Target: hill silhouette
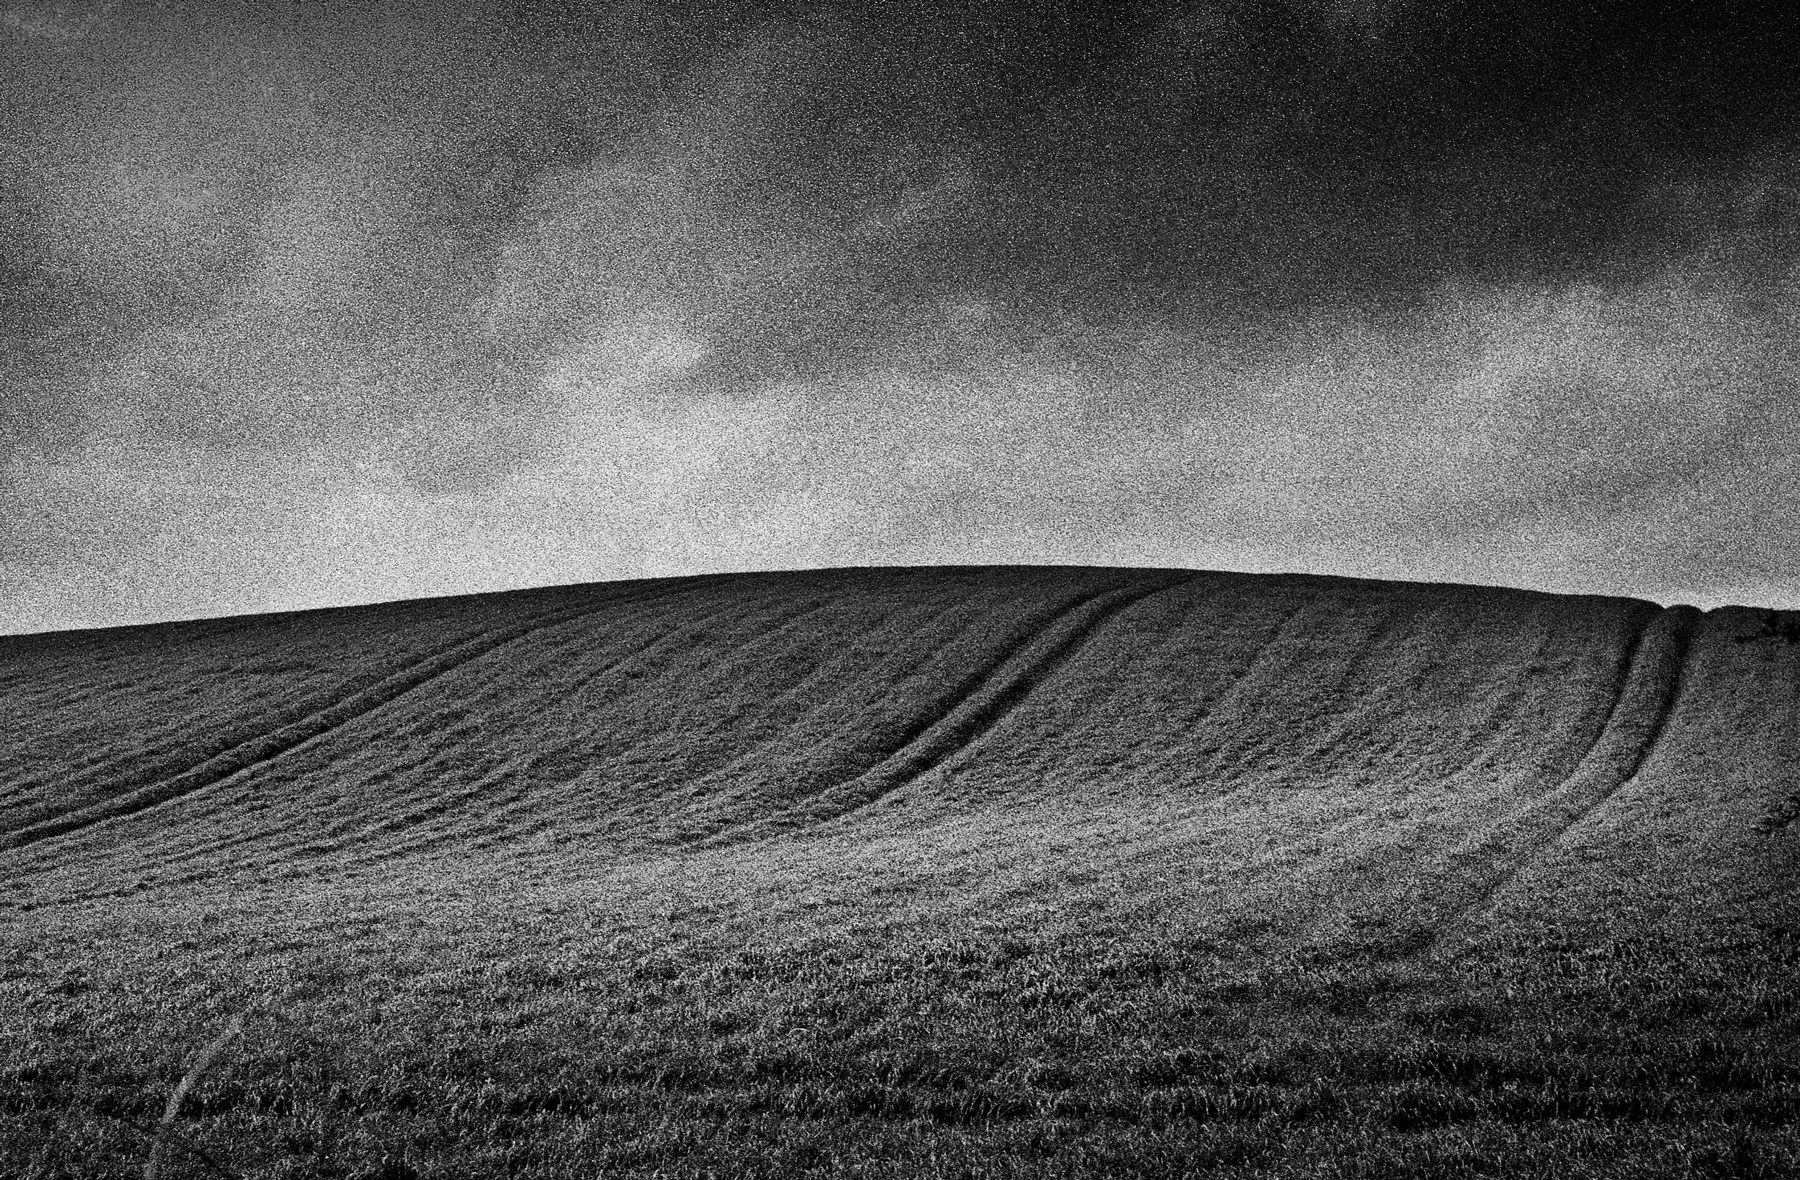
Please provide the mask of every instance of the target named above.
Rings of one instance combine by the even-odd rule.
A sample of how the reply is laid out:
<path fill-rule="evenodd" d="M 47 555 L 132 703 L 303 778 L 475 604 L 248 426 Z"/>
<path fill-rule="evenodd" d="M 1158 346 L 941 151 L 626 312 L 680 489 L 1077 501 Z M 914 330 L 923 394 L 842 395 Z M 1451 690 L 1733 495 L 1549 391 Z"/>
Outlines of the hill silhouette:
<path fill-rule="evenodd" d="M 1550 972 L 1555 948 L 1638 947 L 1648 975 L 1729 960 L 1736 975 L 1712 992 L 1742 1001 L 1790 958 L 1797 868 L 1789 826 L 1800 803 L 1800 649 L 1739 641 L 1771 626 L 1764 613 L 1475 587 L 1185 571 L 1010 567 L 852 570 L 658 579 L 0 640 L 0 869 L 9 939 L 105 928 L 128 961 L 196 911 L 234 915 L 242 939 L 315 913 L 336 922 L 282 944 L 286 971 L 352 926 L 364 934 L 398 918 L 480 941 L 525 912 L 638 914 L 532 942 L 538 955 L 578 937 L 643 937 L 645 912 L 690 929 L 636 949 L 682 979 L 681 954 L 712 964 L 750 944 L 800 945 L 826 931 L 868 946 L 906 944 L 920 930 L 1029 948 L 992 964 L 1073 948 L 1160 948 L 1155 981 L 1200 953 L 1264 975 L 1285 963 L 1336 963 L 1370 995 L 1438 988 L 1437 1013 L 1482 991 L 1456 972 Z M 139 979 L 148 966 L 100 966 L 74 950 L 35 952 L 40 984 L 74 960 Z M 1800 1085 L 1800 1066 L 1783 1059 L 1759 1077 Z M 1239 1162 L 1258 1169 L 1279 1158 L 1266 1142 Z M 246 1007 L 255 988 L 235 977 L 225 990 Z M 360 957 L 334 978 L 365 979 Z M 1757 1027 L 1795 1015 L 1776 1004 Z M 196 963 L 209 939 L 187 932 Z"/>

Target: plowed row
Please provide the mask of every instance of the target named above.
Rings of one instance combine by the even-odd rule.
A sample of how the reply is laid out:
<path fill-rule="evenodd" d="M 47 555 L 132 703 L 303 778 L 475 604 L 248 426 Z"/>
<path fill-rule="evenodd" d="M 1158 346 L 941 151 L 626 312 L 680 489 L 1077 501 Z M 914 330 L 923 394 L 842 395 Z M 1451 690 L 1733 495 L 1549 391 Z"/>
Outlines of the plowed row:
<path fill-rule="evenodd" d="M 1314 579 L 1090 570 L 838 571 L 622 584 L 277 617 L 7 640 L 4 702 L 12 733 L 0 756 L 0 873 L 43 899 L 121 889 L 381 865 L 390 872 L 478 847 L 493 861 L 592 866 L 791 833 L 858 841 L 918 828 L 1009 827 L 1067 808 L 1129 827 L 1108 855 L 1127 861 L 1173 857 L 1186 846 L 1188 875 L 1253 880 L 1272 863 L 1285 889 L 1324 879 L 1332 892 L 1401 897 L 1412 918 L 1457 922 L 1560 843 L 1616 824 L 1614 794 L 1664 797 L 1660 817 L 1689 816 L 1697 801 L 1691 766 L 1706 764 L 1714 821 L 1749 829 L 1796 781 L 1793 658 L 1778 645 L 1733 643 L 1756 630 L 1746 614 L 1503 591 Z"/>
<path fill-rule="evenodd" d="M 1559 955 L 1631 945 L 1643 979 L 1683 973 L 1734 945 L 1713 995 L 1758 1049 L 1794 1022 L 1793 997 L 1769 991 L 1800 894 L 1790 799 L 1800 787 L 1800 647 L 1761 639 L 1755 614 L 1497 589 L 1171 571 L 987 568 L 740 575 L 610 584 L 245 619 L 0 640 L 0 933 L 13 951 L 18 1069 L 49 1069 L 57 978 L 102 967 L 143 1028 L 202 1018 L 155 997 L 178 976 L 220 1012 L 340 1002 L 306 984 L 305 965 L 333 947 L 335 987 L 422 1003 L 460 945 L 549 974 L 508 1003 L 574 1014 L 588 971 L 613 989 L 676 987 L 660 1021 L 701 1002 L 688 1042 L 736 1044 L 723 1012 L 747 993 L 722 964 L 748 947 L 782 948 L 805 996 L 904 985 L 851 967 L 882 947 L 977 946 L 991 976 L 953 974 L 935 985 L 947 1037 L 1022 1036 L 1040 1020 L 1124 1021 L 1123 1011 L 1187 1010 L 1213 987 L 1251 988 L 1207 1018 L 1266 1048 L 1294 1029 L 1296 1003 L 1346 1055 L 1331 1069 L 1351 1080 L 1416 1012 L 1473 1004 L 1493 1053 L 1524 1043 L 1528 1021 L 1493 996 L 1564 995 Z M 867 1070 L 847 1008 L 808 1016 L 815 1035 L 852 1038 L 791 1068 L 854 1090 Z M 694 1100 L 739 1130 L 749 1089 L 780 1081 L 716 1063 L 701 1070 Z M 940 1061 L 886 1112 L 830 1115 L 913 1127 L 924 1087 L 976 1085 Z M 642 1044 L 653 1017 L 632 1006 L 568 1043 Z M 1209 1128 L 1255 1113 L 1209 1081 L 1193 1117 Z M 1025 1041 L 993 1059 L 1030 1106 L 1068 1086 L 1012 1072 Z M 1141 1058 L 1202 1035 L 1179 1025 L 1139 1029 Z M 1001 1008 L 951 998 L 989 978 L 1009 980 Z M 1301 1126 L 1314 1099 L 1285 1089 L 1274 1106 Z M 139 1068 L 146 1109 L 175 1059 Z M 1429 1085 L 1504 1091 L 1491 1062 L 1467 1080 Z M 1626 1072 L 1674 1068 L 1648 1040 Z M 1144 1096 L 1142 1126 L 1189 1118 Z M 345 1030 L 366 1016 L 339 1012 L 307 1026 Z M 679 1150 L 642 1166 L 705 1169 Z M 1764 1083 L 1790 1086 L 1775 1059 L 1758 1058 Z M 1093 995 L 1117 986 L 1122 1009 L 1095 1009 Z M 1120 1078 L 1150 1068 L 1120 1048 Z M 990 1124 L 978 1102 L 950 1122 Z"/>

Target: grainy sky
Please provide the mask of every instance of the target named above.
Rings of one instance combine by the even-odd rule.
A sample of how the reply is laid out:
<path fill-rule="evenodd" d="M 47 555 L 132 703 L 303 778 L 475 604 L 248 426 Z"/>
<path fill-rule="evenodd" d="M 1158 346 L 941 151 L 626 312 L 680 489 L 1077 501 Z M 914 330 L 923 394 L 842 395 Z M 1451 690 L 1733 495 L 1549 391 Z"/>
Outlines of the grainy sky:
<path fill-rule="evenodd" d="M 88 626 L 655 574 L 831 565 L 1020 562 L 1312 571 L 1800 607 L 1800 40 L 1753 8 L 1722 4 L 1162 3 L 1092 15 L 1086 5 L 547 4 L 59 3 L 0 3 L 0 632 Z"/>

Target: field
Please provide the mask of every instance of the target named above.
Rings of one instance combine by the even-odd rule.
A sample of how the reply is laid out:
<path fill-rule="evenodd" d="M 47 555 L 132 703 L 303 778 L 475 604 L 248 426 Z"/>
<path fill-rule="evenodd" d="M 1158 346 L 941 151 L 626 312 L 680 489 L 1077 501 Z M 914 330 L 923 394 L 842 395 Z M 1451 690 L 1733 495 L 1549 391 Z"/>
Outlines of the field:
<path fill-rule="evenodd" d="M 0 640 L 0 1174 L 11 1177 L 962 1176 L 1780 1176 L 1800 1168 L 1800 645 L 1766 638 L 1761 614 L 1496 589 L 1310 577 L 1072 568 L 943 568 L 734 575 L 618 583 Z"/>

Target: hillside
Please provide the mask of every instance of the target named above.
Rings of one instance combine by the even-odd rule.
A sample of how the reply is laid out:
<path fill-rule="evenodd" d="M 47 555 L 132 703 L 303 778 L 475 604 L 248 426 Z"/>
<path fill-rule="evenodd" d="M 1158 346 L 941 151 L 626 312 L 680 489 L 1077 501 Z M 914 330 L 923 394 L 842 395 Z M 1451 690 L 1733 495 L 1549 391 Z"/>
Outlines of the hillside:
<path fill-rule="evenodd" d="M 1130 1078 L 1132 1156 L 1211 1135 L 1218 1167 L 1277 1172 L 1316 1166 L 1328 1128 L 1362 1127 L 1358 1158 L 1375 1171 L 1462 1133 L 1469 1166 L 1502 1156 L 1525 1170 L 1649 1166 L 1670 1143 L 1780 1164 L 1800 1150 L 1761 1104 L 1800 1095 L 1800 1061 L 1780 1043 L 1795 1027 L 1795 794 L 1800 791 L 1800 645 L 1757 641 L 1758 614 L 1496 589 L 1312 577 L 1068 568 L 946 568 L 733 575 L 592 585 L 269 616 L 0 639 L 0 944 L 6 1049 L 0 1113 L 38 1156 L 0 1156 L 0 1171 L 47 1175 L 71 1127 L 119 1175 L 149 1148 L 121 1120 L 154 1116 L 186 1057 L 233 1013 L 251 1012 L 265 1047 L 188 1133 L 277 1166 L 267 1136 L 326 1089 L 256 1099 L 256 1069 L 281 1073 L 278 1028 L 331 1046 L 340 1081 L 389 1098 L 350 1046 L 398 1034 L 437 1065 L 400 1089 L 450 1085 L 457 1071 L 426 1051 L 449 946 L 483 983 L 449 1009 L 487 1015 L 462 1031 L 492 1081 L 495 1047 L 532 1025 L 618 1061 L 663 1043 L 662 1064 L 583 1083 L 614 1095 L 610 1125 L 587 1102 L 536 1110 L 528 1143 L 590 1143 L 570 1156 L 518 1154 L 523 1175 L 584 1166 L 700 1173 L 710 1150 L 678 1137 L 630 1156 L 627 1113 L 683 1068 L 686 1125 L 752 1138 L 728 1156 L 772 1169 L 843 1171 L 849 1158 L 794 1156 L 796 1134 L 863 1126 L 861 1167 L 911 1174 L 918 1143 L 1033 1170 L 1120 1133 L 1077 1077 Z M 452 1147 L 386 1106 L 381 1120 L 314 1154 L 450 1175 L 494 1146 L 467 1129 Z M 1662 1114 L 1546 1098 L 1532 1117 L 1495 1115 L 1495 1093 L 1576 1085 L 1554 1069 L 1512 1077 L 1494 1061 L 1564 1060 L 1586 1087 L 1662 1096 Z M 733 1006 L 794 986 L 812 1039 L 787 1044 L 787 1073 L 740 1069 L 747 1037 L 787 1036 Z M 909 1043 L 907 1004 L 933 1010 L 931 1043 L 989 1039 L 989 1065 L 880 1067 L 878 1047 Z M 1169 1092 L 1255 1087 L 1256 1110 L 1169 1115 Z M 769 1094 L 852 1087 L 887 1097 L 775 1118 Z M 1012 1085 L 1021 1102 L 937 1118 L 934 1100 Z M 601 978 L 663 996 L 649 1014 L 610 991 L 608 1021 L 588 1022 Z M 1692 1099 L 1690 1040 L 1733 1080 Z M 1271 1065 L 1254 1081 L 1218 1073 L 1227 1044 Z M 1412 1063 L 1389 1078 L 1355 1072 L 1404 1041 Z M 77 1060 L 113 1079 L 100 1100 L 63 1075 Z M 961 946 L 982 969 L 940 978 L 925 969 Z M 878 992 L 892 1023 L 825 1000 Z M 754 950 L 790 965 L 791 980 L 740 965 Z M 1025 1126 L 1066 1137 L 1056 1150 L 1019 1147 Z M 1059 1039 L 1069 1028 L 1096 1036 L 1083 1058 Z M 493 993 L 493 963 L 529 981 Z M 1460 1067 L 1418 1054 L 1456 1044 Z M 1394 1118 L 1401 1091 L 1426 1114 Z"/>

